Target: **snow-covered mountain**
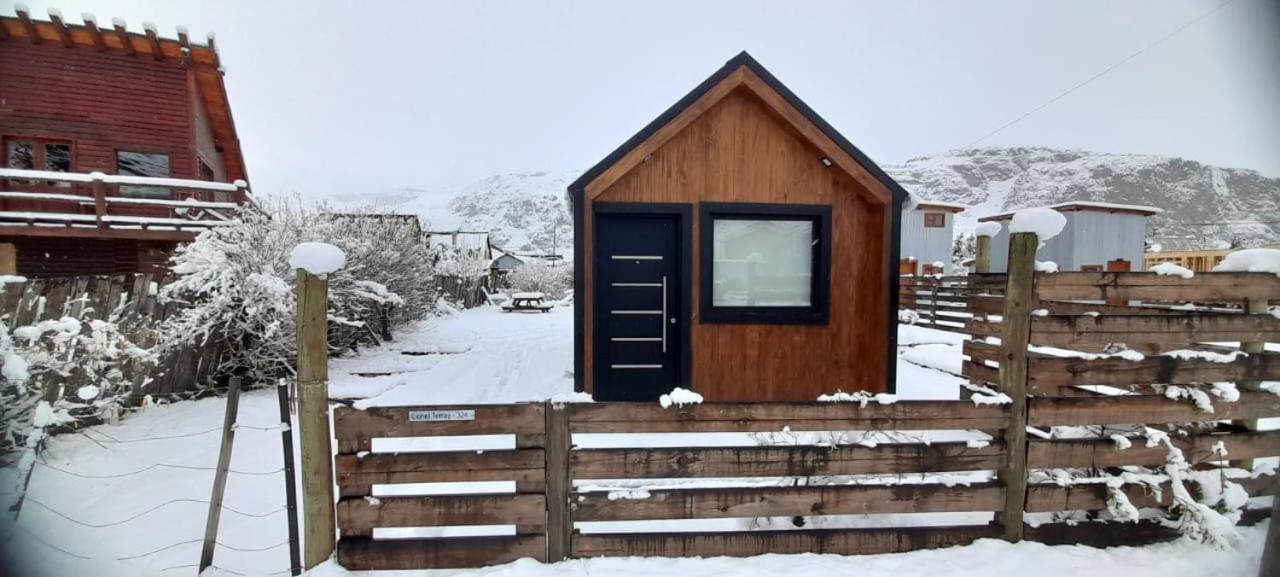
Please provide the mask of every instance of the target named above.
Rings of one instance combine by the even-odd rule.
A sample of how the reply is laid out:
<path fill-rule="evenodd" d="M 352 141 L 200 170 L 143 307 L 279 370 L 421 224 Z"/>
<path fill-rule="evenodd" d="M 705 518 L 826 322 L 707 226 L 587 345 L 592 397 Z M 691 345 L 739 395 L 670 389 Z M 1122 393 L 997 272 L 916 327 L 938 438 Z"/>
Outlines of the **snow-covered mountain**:
<path fill-rule="evenodd" d="M 885 170 L 914 194 L 926 199 L 964 203 L 973 207 L 959 218 L 957 229 L 970 233 L 978 217 L 1008 210 L 1073 201 L 1091 201 L 1156 206 L 1165 212 L 1148 220 L 1148 237 L 1166 249 L 1224 246 L 1234 238 L 1248 246 L 1280 242 L 1280 179 L 1267 177 L 1252 170 L 1217 167 L 1179 158 L 1121 154 L 1107 154 L 1036 147 L 963 149 L 909 160 L 901 166 L 886 166 Z"/>
<path fill-rule="evenodd" d="M 419 215 L 426 229 L 440 231 L 449 230 L 490 231 L 491 242 L 498 247 L 510 251 L 571 254 L 573 241 L 572 219 L 565 201 L 565 189 L 581 172 L 575 171 L 560 173 L 534 172 L 500 174 L 484 178 L 455 190 L 406 188 L 384 193 L 338 195 L 333 200 L 342 205 L 371 205 L 401 213 Z"/>
<path fill-rule="evenodd" d="M 974 207 L 962 214 L 956 230 L 970 233 L 978 217 L 1009 210 L 1076 200 L 1156 206 L 1166 211 L 1148 220 L 1148 237 L 1166 248 L 1226 246 L 1234 237 L 1249 246 L 1280 242 L 1280 181 L 1246 169 L 1221 168 L 1179 158 L 1091 152 L 1035 147 L 965 149 L 912 159 L 901 165 L 883 168 L 919 198 L 963 203 Z M 573 231 L 563 192 L 580 171 L 555 173 L 533 172 L 494 175 L 457 189 L 404 189 L 378 194 L 346 195 L 334 198 L 341 204 L 372 204 L 400 212 L 421 215 L 428 230 L 490 230 L 495 245 L 508 250 L 546 252 L 571 253 Z"/>

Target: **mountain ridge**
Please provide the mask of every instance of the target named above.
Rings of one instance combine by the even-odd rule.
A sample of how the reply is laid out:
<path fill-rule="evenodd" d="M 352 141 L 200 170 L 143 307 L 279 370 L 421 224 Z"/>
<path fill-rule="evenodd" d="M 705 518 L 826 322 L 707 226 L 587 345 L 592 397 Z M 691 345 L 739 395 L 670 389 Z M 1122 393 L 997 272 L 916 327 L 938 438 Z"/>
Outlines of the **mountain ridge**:
<path fill-rule="evenodd" d="M 883 165 L 884 170 L 918 199 L 964 203 L 972 207 L 957 218 L 957 232 L 971 233 L 977 218 L 999 212 L 1072 201 L 1087 201 L 1154 206 L 1164 211 L 1148 220 L 1147 238 L 1167 249 L 1262 245 L 1280 242 L 1280 178 L 1267 177 L 1255 170 L 1219 167 L 1183 158 L 1026 146 L 967 148 L 913 158 L 899 165 Z M 564 197 L 564 189 L 581 171 L 519 172 L 492 175 L 452 191 L 439 189 L 405 189 L 370 195 L 345 195 L 337 199 L 344 204 L 357 202 L 422 216 L 428 228 L 438 230 L 474 229 L 491 230 L 494 245 L 510 250 L 567 253 L 572 243 L 572 221 Z"/>

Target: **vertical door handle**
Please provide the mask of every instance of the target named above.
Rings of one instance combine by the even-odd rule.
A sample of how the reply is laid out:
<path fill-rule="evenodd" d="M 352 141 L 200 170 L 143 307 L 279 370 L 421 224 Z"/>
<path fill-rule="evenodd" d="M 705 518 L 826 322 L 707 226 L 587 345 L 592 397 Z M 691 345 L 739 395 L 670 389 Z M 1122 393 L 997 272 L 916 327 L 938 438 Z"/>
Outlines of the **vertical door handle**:
<path fill-rule="evenodd" d="M 665 322 L 667 317 L 667 298 L 667 277 L 665 274 L 662 278 L 662 317 L 660 322 L 662 326 L 662 342 L 662 353 L 667 353 L 667 322 Z"/>

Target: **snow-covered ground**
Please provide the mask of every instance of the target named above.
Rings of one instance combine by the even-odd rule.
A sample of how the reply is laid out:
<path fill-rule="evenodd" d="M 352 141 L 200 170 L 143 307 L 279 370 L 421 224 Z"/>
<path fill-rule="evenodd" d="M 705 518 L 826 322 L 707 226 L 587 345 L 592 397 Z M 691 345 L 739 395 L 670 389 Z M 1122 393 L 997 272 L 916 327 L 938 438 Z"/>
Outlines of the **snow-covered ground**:
<path fill-rule="evenodd" d="M 106 577 L 193 576 L 199 556 L 225 401 L 215 398 L 148 408 L 121 422 L 51 439 L 41 462 L 35 466 L 19 522 L 4 528 L 9 537 L 0 550 L 17 576 L 93 575 Z M 399 336 L 397 341 L 353 358 L 334 360 L 331 366 L 331 395 L 363 406 L 501 402 L 572 397 L 572 308 L 557 308 L 547 315 L 503 314 L 490 307 L 432 321 Z M 773 575 L 785 571 L 814 576 L 891 576 L 932 574 L 1024 577 L 1032 566 L 1047 575 L 1080 574 L 1123 577 L 1215 575 L 1219 577 L 1256 575 L 1265 525 L 1240 530 L 1245 539 L 1238 550 L 1221 551 L 1188 542 L 1105 550 L 985 540 L 966 547 L 892 555 L 845 557 L 816 555 L 768 556 L 749 559 L 594 559 L 545 566 L 527 561 L 475 571 L 443 572 L 438 574 L 501 576 L 584 575 L 636 576 Z M 253 391 L 243 395 L 225 505 L 215 558 L 222 575 L 286 575 L 288 564 L 279 432 L 270 428 L 279 421 L 275 391 Z M 912 400 L 957 398 L 963 336 L 919 327 L 899 327 L 898 395 Z M 313 572 L 326 577 L 348 574 L 332 563 Z M 386 572 L 387 576 L 428 575 L 424 572 Z"/>

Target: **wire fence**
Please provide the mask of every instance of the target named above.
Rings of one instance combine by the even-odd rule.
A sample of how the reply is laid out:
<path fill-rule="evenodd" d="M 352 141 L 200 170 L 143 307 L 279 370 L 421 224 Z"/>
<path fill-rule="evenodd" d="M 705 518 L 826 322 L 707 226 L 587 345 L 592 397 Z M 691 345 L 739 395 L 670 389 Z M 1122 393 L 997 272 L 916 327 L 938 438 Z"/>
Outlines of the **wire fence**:
<path fill-rule="evenodd" d="M 78 518 L 29 495 L 24 495 L 24 501 L 72 524 L 93 529 L 107 529 L 124 525 L 171 506 L 186 504 L 210 505 L 210 499 L 178 498 L 168 500 L 123 518 L 111 521 L 95 522 Z M 14 527 L 45 547 L 73 558 L 89 561 L 131 561 L 145 558 L 183 546 L 204 543 L 203 537 L 176 542 L 154 549 L 124 556 L 102 557 L 82 554 L 53 543 L 20 524 L 15 523 Z M 168 463 L 156 463 L 136 470 L 120 473 L 100 474 L 80 472 L 51 464 L 43 457 L 35 463 L 40 467 L 78 478 L 93 480 L 128 478 L 163 469 L 198 471 L 217 471 L 217 467 Z M 131 444 L 196 437 L 222 431 L 222 426 L 209 429 L 181 434 L 151 436 L 122 440 L 96 427 L 79 431 L 84 436 L 97 444 Z M 264 519 L 290 510 L 283 504 L 271 510 L 260 512 L 249 512 L 219 503 L 220 510 L 251 519 Z M 214 539 L 215 546 L 232 551 L 250 553 L 264 552 L 288 546 L 289 540 L 261 547 L 228 544 Z M 233 429 L 266 432 L 290 431 L 290 424 L 282 422 L 270 425 L 233 425 Z M 282 473 L 286 470 L 283 464 L 278 468 L 262 471 L 227 469 L 230 474 L 257 477 Z M 161 568 L 162 572 L 190 568 L 199 568 L 198 562 Z M 232 575 L 247 575 L 228 568 L 212 565 L 220 572 Z M 265 574 L 268 575 L 285 575 L 291 573 L 292 567 Z"/>

